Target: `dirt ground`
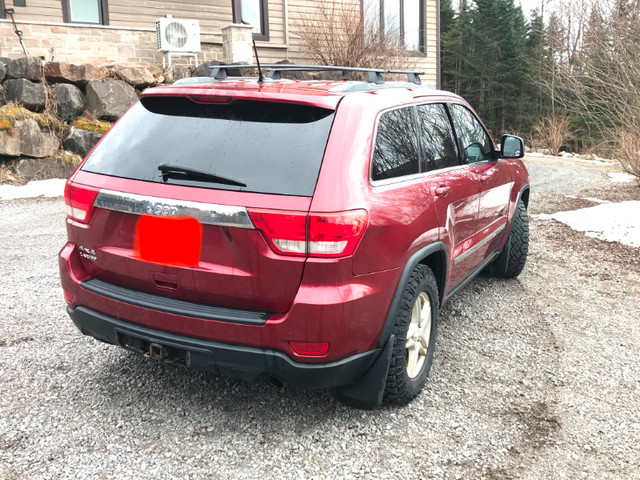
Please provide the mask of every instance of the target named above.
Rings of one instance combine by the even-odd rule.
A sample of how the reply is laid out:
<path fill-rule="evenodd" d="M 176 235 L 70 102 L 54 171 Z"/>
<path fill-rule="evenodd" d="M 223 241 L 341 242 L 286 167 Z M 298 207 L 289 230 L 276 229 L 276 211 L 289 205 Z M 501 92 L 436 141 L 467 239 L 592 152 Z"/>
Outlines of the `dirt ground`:
<path fill-rule="evenodd" d="M 527 159 L 532 188 L 530 208 L 531 248 L 526 268 L 517 279 L 503 280 L 481 275 L 443 307 L 432 373 L 423 393 L 408 406 L 365 412 L 348 408 L 335 401 L 330 392 L 279 388 L 267 383 L 250 384 L 157 363 L 82 336 L 67 317 L 58 278 L 56 254 L 66 240 L 62 198 L 0 202 L 0 392 L 0 479 L 98 478 L 167 479 L 180 478 L 339 478 L 640 479 L 640 250 L 590 238 L 555 221 L 537 219 L 538 214 L 593 205 L 586 198 L 617 201 L 640 198 L 639 186 L 613 183 L 606 175 L 617 168 L 545 159 Z"/>

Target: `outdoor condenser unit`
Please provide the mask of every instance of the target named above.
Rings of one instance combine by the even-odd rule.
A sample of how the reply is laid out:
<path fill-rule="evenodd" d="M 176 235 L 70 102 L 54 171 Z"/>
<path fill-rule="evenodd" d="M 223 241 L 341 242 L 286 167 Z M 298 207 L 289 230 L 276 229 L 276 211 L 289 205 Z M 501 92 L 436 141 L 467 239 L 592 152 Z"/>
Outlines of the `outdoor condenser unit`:
<path fill-rule="evenodd" d="M 180 19 L 167 16 L 168 17 L 158 19 L 156 23 L 157 39 L 157 45 L 159 50 L 165 52 L 189 52 L 191 53 L 200 52 L 201 48 L 200 43 L 200 26 L 198 20 L 188 19 Z"/>

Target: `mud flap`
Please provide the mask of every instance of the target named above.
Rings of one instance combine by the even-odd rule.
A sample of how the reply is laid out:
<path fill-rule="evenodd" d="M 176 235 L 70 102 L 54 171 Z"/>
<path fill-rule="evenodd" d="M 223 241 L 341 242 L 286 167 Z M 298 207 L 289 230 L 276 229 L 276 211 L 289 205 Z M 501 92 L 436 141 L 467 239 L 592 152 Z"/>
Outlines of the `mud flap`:
<path fill-rule="evenodd" d="M 509 236 L 502 251 L 497 258 L 486 267 L 484 271 L 485 274 L 502 277 L 506 274 L 510 252 L 510 242 Z"/>
<path fill-rule="evenodd" d="M 393 351 L 393 347 L 395 339 L 395 335 L 391 335 L 387 342 L 385 347 L 373 365 L 364 375 L 360 380 L 353 384 L 341 387 L 336 390 L 335 396 L 341 402 L 351 407 L 370 410 L 378 408 L 381 406 L 384 394 L 387 376 Z"/>

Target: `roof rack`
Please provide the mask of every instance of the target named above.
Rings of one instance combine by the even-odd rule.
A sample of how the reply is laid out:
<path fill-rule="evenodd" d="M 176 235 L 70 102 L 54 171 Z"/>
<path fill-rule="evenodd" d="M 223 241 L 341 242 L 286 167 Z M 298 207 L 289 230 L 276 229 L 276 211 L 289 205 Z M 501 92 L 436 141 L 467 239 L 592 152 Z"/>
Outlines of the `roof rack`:
<path fill-rule="evenodd" d="M 414 84 L 421 85 L 420 75 L 424 74 L 424 72 L 419 72 L 400 70 L 395 70 L 363 68 L 335 66 L 313 65 L 281 64 L 261 64 L 260 66 L 268 69 L 267 78 L 274 80 L 281 80 L 281 72 L 299 72 L 322 71 L 335 71 L 362 72 L 367 73 L 368 79 L 368 83 L 385 84 L 383 74 L 407 74 L 407 81 Z M 210 76 L 217 80 L 225 80 L 228 76 L 228 70 L 233 69 L 237 69 L 258 68 L 258 65 L 252 65 L 239 64 L 235 65 L 215 65 L 211 67 L 211 72 Z"/>

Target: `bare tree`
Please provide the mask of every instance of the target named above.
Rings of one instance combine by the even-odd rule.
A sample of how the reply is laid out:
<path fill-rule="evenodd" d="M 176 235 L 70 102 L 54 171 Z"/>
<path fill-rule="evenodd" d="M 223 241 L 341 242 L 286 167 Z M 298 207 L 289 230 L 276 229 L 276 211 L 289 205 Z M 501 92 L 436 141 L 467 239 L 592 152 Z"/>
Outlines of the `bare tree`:
<path fill-rule="evenodd" d="M 407 53 L 397 35 L 385 35 L 379 24 L 370 20 L 376 15 L 364 15 L 359 1 L 337 0 L 325 0 L 317 3 L 299 22 L 299 35 L 309 56 L 317 63 L 325 65 L 337 65 L 351 67 L 398 69 L 414 69 L 415 63 Z"/>

